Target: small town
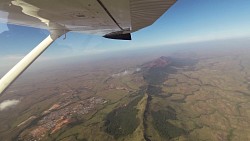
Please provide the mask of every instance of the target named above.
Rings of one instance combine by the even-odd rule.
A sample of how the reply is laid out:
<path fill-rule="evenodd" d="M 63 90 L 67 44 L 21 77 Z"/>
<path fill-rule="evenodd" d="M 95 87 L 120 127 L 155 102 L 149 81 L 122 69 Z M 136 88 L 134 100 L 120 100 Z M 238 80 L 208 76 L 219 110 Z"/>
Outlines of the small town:
<path fill-rule="evenodd" d="M 38 121 L 37 126 L 29 133 L 28 138 L 26 135 L 26 140 L 31 140 L 29 141 L 37 140 L 41 140 L 45 135 L 46 134 L 52 134 L 59 130 L 66 125 L 75 121 L 76 121 L 75 117 L 78 117 L 87 114 L 95 109 L 98 104 L 105 104 L 107 101 L 102 98 L 92 97 L 90 98 L 85 100 L 77 101 L 72 100 L 72 102 L 70 98 L 67 98 L 67 101 L 60 102 L 53 105 L 47 110 L 42 113 L 43 117 L 42 119 Z"/>

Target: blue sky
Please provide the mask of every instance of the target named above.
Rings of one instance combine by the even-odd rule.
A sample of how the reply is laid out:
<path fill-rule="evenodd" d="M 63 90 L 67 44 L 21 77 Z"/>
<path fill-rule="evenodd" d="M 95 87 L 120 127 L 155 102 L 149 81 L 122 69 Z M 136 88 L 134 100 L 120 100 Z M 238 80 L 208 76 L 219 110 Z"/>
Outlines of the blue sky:
<path fill-rule="evenodd" d="M 170 9 L 155 23 L 151 26 L 132 34 L 133 41 L 119 41 L 106 39 L 99 36 L 89 35 L 77 33 L 67 33 L 67 40 L 59 39 L 46 51 L 42 57 L 46 58 L 92 54 L 96 54 L 100 53 L 126 49 L 134 49 L 148 47 L 155 47 L 160 45 L 196 42 L 211 40 L 211 41 L 215 40 L 237 38 L 250 38 L 250 0 L 178 0 L 174 6 Z M 39 29 L 18 26 L 10 25 L 6 25 L 6 23 L 0 23 L 0 62 L 5 59 L 18 59 L 28 52 L 47 36 L 49 32 Z"/>

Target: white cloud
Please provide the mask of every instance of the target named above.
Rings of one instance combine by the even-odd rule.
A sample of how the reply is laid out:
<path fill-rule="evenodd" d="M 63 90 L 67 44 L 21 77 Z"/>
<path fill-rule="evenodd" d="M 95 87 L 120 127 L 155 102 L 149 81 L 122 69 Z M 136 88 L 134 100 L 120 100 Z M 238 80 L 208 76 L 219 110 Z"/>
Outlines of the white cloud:
<path fill-rule="evenodd" d="M 113 74 L 112 73 L 112 77 L 118 77 L 127 75 L 132 74 L 132 72 L 127 70 L 124 71 L 119 73 Z"/>
<path fill-rule="evenodd" d="M 136 72 L 142 71 L 141 70 L 141 68 L 136 68 Z"/>
<path fill-rule="evenodd" d="M 135 73 L 133 72 L 137 72 L 141 71 L 141 68 L 136 68 L 135 70 L 133 69 L 129 70 L 125 70 L 122 72 L 114 74 L 112 74 L 112 77 L 117 77 L 129 75 Z"/>
<path fill-rule="evenodd" d="M 18 104 L 20 101 L 18 100 L 12 99 L 14 100 L 6 100 L 1 103 L 0 104 L 0 111 L 2 111 L 10 107 L 12 107 Z"/>

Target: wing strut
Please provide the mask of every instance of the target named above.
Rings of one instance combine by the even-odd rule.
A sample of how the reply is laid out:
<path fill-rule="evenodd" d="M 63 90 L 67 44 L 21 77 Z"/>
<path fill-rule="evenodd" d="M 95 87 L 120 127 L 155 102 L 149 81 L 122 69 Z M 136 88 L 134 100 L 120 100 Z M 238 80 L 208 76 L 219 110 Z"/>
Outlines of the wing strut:
<path fill-rule="evenodd" d="M 58 38 L 62 35 L 69 31 L 59 29 L 61 30 L 51 30 L 51 34 L 46 38 L 38 45 L 28 54 L 19 62 L 6 74 L 1 78 L 0 83 L 0 95 L 2 95 L 5 90 L 24 72 L 44 51 Z"/>

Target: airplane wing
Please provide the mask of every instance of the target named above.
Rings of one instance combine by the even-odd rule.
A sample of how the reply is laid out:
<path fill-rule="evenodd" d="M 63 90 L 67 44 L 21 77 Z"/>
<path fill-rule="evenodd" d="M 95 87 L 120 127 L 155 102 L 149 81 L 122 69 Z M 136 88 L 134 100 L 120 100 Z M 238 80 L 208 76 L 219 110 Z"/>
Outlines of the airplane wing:
<path fill-rule="evenodd" d="M 177 1 L 175 0 L 0 0 L 0 22 L 5 21 L 10 24 L 13 24 L 41 28 L 50 30 L 53 29 L 65 29 L 69 31 L 82 32 L 89 34 L 107 35 L 104 37 L 112 37 L 112 35 L 120 35 L 134 32 L 138 30 L 148 26 L 152 24 L 166 11 Z"/>

